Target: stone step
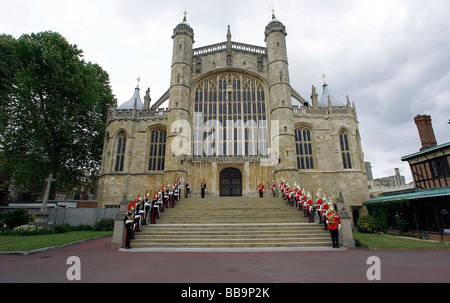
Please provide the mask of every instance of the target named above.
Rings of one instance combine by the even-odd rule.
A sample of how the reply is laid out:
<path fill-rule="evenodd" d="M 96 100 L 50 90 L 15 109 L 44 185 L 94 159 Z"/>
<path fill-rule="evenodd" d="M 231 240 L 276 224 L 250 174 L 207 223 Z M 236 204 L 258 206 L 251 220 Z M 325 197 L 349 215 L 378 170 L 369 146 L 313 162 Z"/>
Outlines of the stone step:
<path fill-rule="evenodd" d="M 193 239 L 220 239 L 218 238 L 227 239 L 254 239 L 258 238 L 265 239 L 282 239 L 280 238 L 289 239 L 294 238 L 298 239 L 315 238 L 324 238 L 328 239 L 329 236 L 317 233 L 309 234 L 279 234 L 275 233 L 269 234 L 260 234 L 256 235 L 252 234 L 228 234 L 225 233 L 221 234 L 177 234 L 167 235 L 167 234 L 155 236 L 151 235 L 139 235 L 138 239 L 141 240 L 151 241 L 153 240 L 176 239 L 184 240 Z"/>
<path fill-rule="evenodd" d="M 283 241 L 279 241 L 279 239 L 275 239 L 275 241 L 258 241 L 248 240 L 240 242 L 236 241 L 219 241 L 215 240 L 205 241 L 198 241 L 198 240 L 179 242 L 162 242 L 158 241 L 148 242 L 140 242 L 137 240 L 133 240 L 132 247 L 137 248 L 151 248 L 155 247 L 176 248 L 216 247 L 299 247 L 322 246 L 329 246 L 331 240 L 317 239 L 309 239 L 309 241 L 300 241 L 297 239 L 283 239 Z"/>
<path fill-rule="evenodd" d="M 329 246 L 330 242 L 329 232 L 324 230 L 323 225 L 315 223 L 309 223 L 301 211 L 289 205 L 282 198 L 249 198 L 236 197 L 207 199 L 196 198 L 182 199 L 177 202 L 174 208 L 165 208 L 156 224 L 141 225 L 141 231 L 134 234 L 136 238 L 132 242 L 132 246 L 137 248 L 154 247 L 164 248 L 231 247 L 295 247 L 318 246 Z"/>
<path fill-rule="evenodd" d="M 261 232 L 275 230 L 282 230 L 290 232 L 301 231 L 310 231 L 323 230 L 323 225 L 311 223 L 247 223 L 243 224 L 237 223 L 231 224 L 233 223 L 215 224 L 204 223 L 202 224 L 153 224 L 140 227 L 143 233 L 147 232 L 151 233 L 188 231 L 214 231 L 214 230 L 235 232 L 247 230 L 260 230 Z"/>
<path fill-rule="evenodd" d="M 208 236 L 221 235 L 234 236 L 249 235 L 253 237 L 262 237 L 272 235 L 287 236 L 306 235 L 304 236 L 317 235 L 323 235 L 323 229 L 309 229 L 305 228 L 301 229 L 297 229 L 277 227 L 266 228 L 266 229 L 256 227 L 252 228 L 238 229 L 214 228 L 182 228 L 176 229 L 169 227 L 166 229 L 151 229 L 153 230 L 144 229 L 140 232 L 136 232 L 136 235 L 142 238 L 158 238 L 168 236 L 177 236 L 181 235 L 198 236 Z"/>
<path fill-rule="evenodd" d="M 219 237 L 199 238 L 185 238 L 171 238 L 155 239 L 149 240 L 140 238 L 133 240 L 133 246 L 144 247 L 163 246 L 167 244 L 172 246 L 178 244 L 185 246 L 189 244 L 194 244 L 204 246 L 208 245 L 213 246 L 213 243 L 220 243 L 225 244 L 227 243 L 236 245 L 237 244 L 242 245 L 246 244 L 250 246 L 253 243 L 257 243 L 261 244 L 265 243 L 270 246 L 277 242 L 277 246 L 283 246 L 283 243 L 295 243 L 299 244 L 317 242 L 321 244 L 325 243 L 329 244 L 329 237 L 270 237 L 260 238 L 256 237 L 252 238 L 245 237 L 241 238 Z"/>
<path fill-rule="evenodd" d="M 181 224 L 177 223 L 171 224 L 150 224 L 141 226 L 141 230 L 145 231 L 166 230 L 174 230 L 178 229 L 183 230 L 216 229 L 223 230 L 225 229 L 230 230 L 251 229 L 249 228 L 258 229 L 263 229 L 261 230 L 276 228 L 280 228 L 294 230 L 312 230 L 323 229 L 323 225 L 314 223 L 296 223 L 290 222 L 292 223 L 233 223 L 235 224 L 227 223 L 220 224 L 212 223 L 207 223 L 199 224 L 195 223 L 191 224 Z"/>

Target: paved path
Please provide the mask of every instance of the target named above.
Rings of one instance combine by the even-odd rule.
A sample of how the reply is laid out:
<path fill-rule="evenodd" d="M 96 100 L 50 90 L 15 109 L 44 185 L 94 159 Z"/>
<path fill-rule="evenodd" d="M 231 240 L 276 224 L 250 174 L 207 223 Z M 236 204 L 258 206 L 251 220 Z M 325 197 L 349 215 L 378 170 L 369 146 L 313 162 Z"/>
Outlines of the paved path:
<path fill-rule="evenodd" d="M 450 251 L 406 250 L 327 249 L 329 248 L 277 251 L 266 250 L 252 251 L 167 251 L 163 252 L 153 251 L 124 251 L 110 248 L 112 237 L 107 237 L 65 246 L 58 249 L 25 255 L 0 254 L 0 282 L 38 282 L 42 283 L 59 282 L 75 283 L 67 279 L 67 272 L 73 263 L 67 264 L 67 259 L 73 255 L 80 259 L 81 283 L 102 282 L 205 283 L 287 283 L 308 282 L 319 283 L 323 282 L 386 283 L 419 283 L 450 282 Z M 380 281 L 369 281 L 366 275 L 373 263 L 367 264 L 367 259 L 374 255 L 380 259 Z"/>

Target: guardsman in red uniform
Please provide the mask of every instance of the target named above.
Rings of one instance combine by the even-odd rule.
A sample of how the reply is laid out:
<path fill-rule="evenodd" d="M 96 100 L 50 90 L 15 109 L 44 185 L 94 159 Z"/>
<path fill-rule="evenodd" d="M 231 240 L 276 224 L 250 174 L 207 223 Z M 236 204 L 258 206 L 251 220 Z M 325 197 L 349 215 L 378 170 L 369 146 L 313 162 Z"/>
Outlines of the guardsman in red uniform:
<path fill-rule="evenodd" d="M 301 210 L 303 210 L 304 216 L 305 218 L 306 216 L 306 206 L 307 198 L 306 193 L 303 189 L 300 205 L 301 203 Z"/>
<path fill-rule="evenodd" d="M 284 194 L 285 184 L 284 186 L 284 181 L 281 177 L 280 185 L 280 189 L 282 197 L 285 198 Z"/>
<path fill-rule="evenodd" d="M 149 194 L 148 195 L 148 190 L 147 190 L 144 196 L 143 207 L 144 212 L 143 215 L 143 221 L 142 225 L 147 225 L 148 217 L 149 212 L 151 208 L 151 203 L 150 203 L 148 198 Z"/>
<path fill-rule="evenodd" d="M 185 187 L 185 198 L 188 198 L 188 195 L 190 191 L 190 183 L 189 179 L 187 179 Z"/>
<path fill-rule="evenodd" d="M 179 201 L 180 197 L 180 184 L 181 186 L 180 181 L 181 183 L 180 176 L 174 184 L 175 188 L 174 191 L 175 201 L 178 201 Z M 175 203 L 176 206 L 176 202 Z"/>
<path fill-rule="evenodd" d="M 302 191 L 300 185 L 298 185 L 298 190 L 297 190 L 295 198 L 296 202 L 296 207 L 299 211 L 301 208 L 301 203 Z"/>
<path fill-rule="evenodd" d="M 293 202 L 295 198 L 294 197 L 294 190 L 291 188 L 289 188 L 288 198 L 288 202 L 292 208 L 293 205 Z"/>
<path fill-rule="evenodd" d="M 333 209 L 330 209 L 327 215 L 328 227 L 330 231 L 332 240 L 333 248 L 339 248 L 339 230 L 341 223 L 339 214 Z"/>
<path fill-rule="evenodd" d="M 130 202 L 128 206 L 128 210 L 126 213 L 124 217 L 124 221 L 126 229 L 125 240 L 125 246 L 126 250 L 131 248 L 130 243 L 131 243 L 131 239 L 134 238 L 134 231 L 133 229 L 135 217 L 134 219 L 134 209 L 133 202 Z"/>
<path fill-rule="evenodd" d="M 310 193 L 308 192 L 307 196 L 307 200 L 305 204 L 306 206 L 306 213 L 309 219 L 309 222 L 312 223 L 312 202 Z"/>
<path fill-rule="evenodd" d="M 151 224 L 155 224 L 156 223 L 156 219 L 158 214 L 158 205 L 155 204 L 158 202 L 158 193 L 155 191 L 151 204 Z"/>
<path fill-rule="evenodd" d="M 320 216 L 321 218 L 320 223 L 324 223 L 325 230 L 327 229 L 326 216 L 327 212 L 329 208 L 329 203 L 328 205 L 325 195 L 323 198 L 323 202 L 320 211 Z"/>
<path fill-rule="evenodd" d="M 292 201 L 291 206 L 296 205 L 296 198 L 298 190 L 298 184 L 297 186 L 296 182 L 294 182 L 294 188 L 292 192 Z"/>
<path fill-rule="evenodd" d="M 289 183 L 288 182 L 285 186 L 285 199 L 287 200 L 287 204 L 290 204 L 291 191 Z"/>
<path fill-rule="evenodd" d="M 139 213 L 140 209 L 139 205 L 139 201 L 140 195 L 137 196 L 139 197 L 135 199 L 133 207 L 134 207 L 134 211 L 135 217 L 134 215 L 135 221 L 135 227 L 134 225 L 135 232 L 140 232 L 140 224 L 141 216 Z"/>
<path fill-rule="evenodd" d="M 321 207 L 322 209 L 323 202 L 322 197 L 321 199 L 319 193 L 317 193 L 316 196 L 317 197 L 316 204 L 316 208 L 317 214 L 319 217 L 319 225 L 322 221 L 321 212 Z"/>
<path fill-rule="evenodd" d="M 141 227 L 144 223 L 145 215 L 145 209 L 144 202 L 142 196 L 141 198 L 139 193 L 138 200 L 136 210 L 137 215 L 139 215 L 139 231 L 141 231 Z"/>
<path fill-rule="evenodd" d="M 169 200 L 170 196 L 169 193 L 170 191 L 168 181 L 164 187 L 164 191 L 162 192 L 163 200 L 162 213 L 164 210 L 164 208 L 168 208 L 169 206 Z"/>
<path fill-rule="evenodd" d="M 263 197 L 264 187 L 263 183 L 261 182 L 259 182 L 258 187 L 259 194 L 261 198 Z"/>
<path fill-rule="evenodd" d="M 274 181 L 272 181 L 271 190 L 273 194 L 273 197 L 277 196 L 276 195 L 276 185 Z"/>
<path fill-rule="evenodd" d="M 172 202 L 171 206 L 173 209 L 176 204 L 176 201 L 178 201 L 179 192 L 178 190 L 177 183 L 175 182 L 172 187 Z"/>
<path fill-rule="evenodd" d="M 201 192 L 201 197 L 204 198 L 205 196 L 207 186 L 205 180 L 206 179 L 202 179 L 201 186 L 200 184 Z"/>

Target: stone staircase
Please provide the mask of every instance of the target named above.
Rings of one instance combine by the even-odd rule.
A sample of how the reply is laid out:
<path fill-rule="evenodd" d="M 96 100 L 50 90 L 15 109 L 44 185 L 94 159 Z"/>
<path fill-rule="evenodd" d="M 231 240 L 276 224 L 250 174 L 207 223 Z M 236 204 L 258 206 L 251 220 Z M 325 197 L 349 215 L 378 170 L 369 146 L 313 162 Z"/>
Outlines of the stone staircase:
<path fill-rule="evenodd" d="M 223 197 L 206 199 L 196 198 L 180 199 L 174 208 L 166 208 L 162 213 L 156 224 L 143 225 L 140 232 L 136 232 L 131 244 L 132 248 L 222 248 L 255 247 L 307 247 L 330 246 L 331 242 L 329 231 L 325 231 L 322 224 L 309 223 L 300 211 L 294 207 L 290 207 L 283 198 L 254 198 L 232 197 Z"/>

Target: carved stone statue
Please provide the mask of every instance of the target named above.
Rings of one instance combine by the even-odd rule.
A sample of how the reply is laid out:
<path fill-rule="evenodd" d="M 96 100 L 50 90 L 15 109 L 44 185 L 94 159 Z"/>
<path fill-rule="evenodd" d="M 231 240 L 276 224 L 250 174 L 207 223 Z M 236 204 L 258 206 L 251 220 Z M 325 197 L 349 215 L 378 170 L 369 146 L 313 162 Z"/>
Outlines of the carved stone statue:
<path fill-rule="evenodd" d="M 347 247 L 354 248 L 355 246 L 352 230 L 351 223 L 351 218 L 350 214 L 346 211 L 345 207 L 344 198 L 341 191 L 340 193 L 339 191 L 338 199 L 337 197 L 336 202 L 337 210 L 341 220 L 341 227 L 339 231 L 340 235 L 339 238 L 342 239 L 342 245 Z"/>
<path fill-rule="evenodd" d="M 232 65 L 232 61 L 231 56 L 227 56 L 227 65 L 230 66 Z"/>
<path fill-rule="evenodd" d="M 336 200 L 337 207 L 337 211 L 346 211 L 345 206 L 344 199 L 342 193 L 343 192 L 339 192 L 339 195 L 337 199 Z"/>

